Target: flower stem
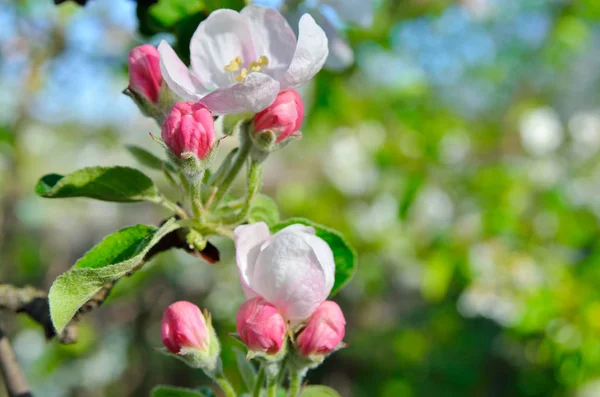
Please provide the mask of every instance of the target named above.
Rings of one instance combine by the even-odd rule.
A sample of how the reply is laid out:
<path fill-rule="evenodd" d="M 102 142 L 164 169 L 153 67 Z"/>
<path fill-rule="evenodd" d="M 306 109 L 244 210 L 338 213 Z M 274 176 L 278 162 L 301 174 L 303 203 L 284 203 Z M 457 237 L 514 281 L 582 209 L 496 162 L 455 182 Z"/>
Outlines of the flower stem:
<path fill-rule="evenodd" d="M 190 188 L 190 203 L 193 211 L 194 217 L 198 218 L 201 217 L 204 211 L 203 210 L 201 202 L 202 198 L 201 196 L 202 180 L 202 174 L 197 176 L 191 180 Z"/>
<path fill-rule="evenodd" d="M 268 386 L 268 392 L 267 396 L 270 397 L 276 397 L 277 395 L 277 386 L 276 382 L 274 382 Z"/>
<path fill-rule="evenodd" d="M 302 382 L 303 375 L 302 372 L 296 372 L 292 371 L 291 373 L 290 371 L 290 385 L 288 395 L 288 397 L 297 397 L 299 394 Z"/>
<path fill-rule="evenodd" d="M 248 183 L 247 192 L 241 211 L 229 219 L 223 220 L 227 224 L 239 224 L 246 220 L 249 214 L 254 199 L 260 191 L 262 183 L 262 164 L 256 161 L 252 160 L 248 172 Z"/>
<path fill-rule="evenodd" d="M 252 397 L 261 397 L 262 395 L 262 388 L 264 384 L 265 376 L 264 366 L 261 366 L 256 379 L 253 390 Z"/>
<path fill-rule="evenodd" d="M 247 126 L 243 125 L 240 131 L 240 146 L 233 163 L 229 169 L 225 177 L 220 185 L 211 203 L 211 207 L 217 207 L 231 186 L 235 178 L 245 163 L 249 155 L 252 143 L 248 135 Z"/>
<path fill-rule="evenodd" d="M 235 391 L 233 387 L 229 381 L 223 376 L 217 376 L 219 377 L 215 377 L 215 380 L 223 391 L 226 397 L 235 397 L 237 396 Z"/>
<path fill-rule="evenodd" d="M 182 219 L 187 219 L 188 215 L 185 210 L 175 203 L 171 201 L 167 198 L 161 194 L 157 199 L 153 200 L 156 204 L 158 204 L 174 212 Z"/>

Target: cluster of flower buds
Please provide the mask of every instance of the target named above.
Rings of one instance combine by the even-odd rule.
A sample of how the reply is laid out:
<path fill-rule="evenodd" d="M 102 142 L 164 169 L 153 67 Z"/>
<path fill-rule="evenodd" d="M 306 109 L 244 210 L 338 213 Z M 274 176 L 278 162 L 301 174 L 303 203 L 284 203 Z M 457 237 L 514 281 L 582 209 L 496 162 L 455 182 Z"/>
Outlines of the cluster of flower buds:
<path fill-rule="evenodd" d="M 201 101 L 177 101 L 178 95 L 168 87 L 161 72 L 160 54 L 154 46 L 146 44 L 132 49 L 129 56 L 130 85 L 125 91 L 136 103 L 144 115 L 155 118 L 161 126 L 162 140 L 169 150 L 169 153 L 183 169 L 194 169 L 203 170 L 208 166 L 218 143 L 216 139 L 213 112 Z M 288 89 L 277 94 L 272 104 L 255 114 L 251 124 L 250 137 L 254 146 L 253 157 L 261 162 L 269 153 L 286 145 L 293 139 L 301 136 L 300 129 L 304 115 L 304 107 L 301 97 L 295 89 Z"/>
<path fill-rule="evenodd" d="M 345 332 L 345 319 L 341 310 L 335 302 L 325 300 L 329 294 L 333 285 L 335 267 L 332 251 L 324 240 L 316 236 L 313 228 L 302 225 L 292 225 L 271 236 L 265 223 L 261 223 L 239 226 L 234 233 L 236 256 L 242 286 L 248 299 L 239 309 L 236 318 L 237 333 L 249 350 L 249 357 L 257 356 L 272 361 L 279 361 L 288 353 L 293 355 L 295 362 L 307 367 L 320 363 L 327 355 L 344 346 L 342 342 Z M 286 349 L 289 341 L 291 349 Z"/>

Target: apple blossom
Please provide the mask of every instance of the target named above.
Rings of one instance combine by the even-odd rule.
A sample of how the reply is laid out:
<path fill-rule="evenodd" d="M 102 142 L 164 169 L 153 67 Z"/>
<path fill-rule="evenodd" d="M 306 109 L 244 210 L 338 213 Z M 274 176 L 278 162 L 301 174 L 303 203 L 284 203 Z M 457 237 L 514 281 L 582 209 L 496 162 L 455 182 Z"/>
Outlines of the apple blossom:
<path fill-rule="evenodd" d="M 275 141 L 277 144 L 299 130 L 303 120 L 304 114 L 304 107 L 301 96 L 296 91 L 292 89 L 280 92 L 273 103 L 268 107 L 257 114 L 254 119 L 254 133 L 259 134 L 264 131 L 272 131 L 276 137 Z"/>
<path fill-rule="evenodd" d="M 284 344 L 287 330 L 285 321 L 281 315 L 275 307 L 260 297 L 256 297 L 245 302 L 239 309 L 236 316 L 236 324 L 237 332 L 244 343 L 251 351 L 262 352 L 269 354 L 274 354 L 280 351 Z"/>
<path fill-rule="evenodd" d="M 202 160 L 208 157 L 211 152 L 215 139 L 214 120 L 209 110 L 202 103 L 180 102 L 175 104 L 167 116 L 162 126 L 161 133 L 162 139 L 176 157 L 180 157 L 185 153 L 193 153 L 198 159 Z"/>
<path fill-rule="evenodd" d="M 191 72 L 164 40 L 159 46 L 162 73 L 171 90 L 187 100 L 201 101 L 215 114 L 226 114 L 247 112 L 256 113 L 273 103 L 278 93 L 299 86 L 312 78 L 322 67 L 328 56 L 327 37 L 311 16 L 306 14 L 300 18 L 298 40 L 283 16 L 275 9 L 250 4 L 239 12 L 227 9 L 213 11 L 198 27 L 191 40 L 190 46 Z"/>
<path fill-rule="evenodd" d="M 324 301 L 311 316 L 308 321 L 306 327 L 302 329 L 296 339 L 296 345 L 300 353 L 304 356 L 317 356 L 326 355 L 339 348 L 345 334 L 345 327 L 346 321 L 342 312 L 337 303 L 330 301 Z"/>
<path fill-rule="evenodd" d="M 239 271 L 241 284 L 248 298 L 261 297 L 276 307 L 286 320 L 296 323 L 306 320 L 328 296 L 334 284 L 335 266 L 332 250 L 325 241 L 315 235 L 315 230 L 311 227 L 299 224 L 288 226 L 271 236 L 268 226 L 263 222 L 239 226 L 234 231 L 234 242 L 236 250 L 236 260 Z"/>

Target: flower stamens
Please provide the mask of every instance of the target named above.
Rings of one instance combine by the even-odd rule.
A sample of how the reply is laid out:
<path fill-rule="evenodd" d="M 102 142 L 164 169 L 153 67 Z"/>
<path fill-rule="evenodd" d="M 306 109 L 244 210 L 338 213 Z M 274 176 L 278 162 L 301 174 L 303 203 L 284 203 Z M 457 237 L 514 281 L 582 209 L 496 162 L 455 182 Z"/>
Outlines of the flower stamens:
<path fill-rule="evenodd" d="M 235 76 L 236 81 L 241 82 L 245 80 L 248 75 L 248 69 L 244 68 L 242 68 L 239 75 Z"/>
<path fill-rule="evenodd" d="M 239 55 L 228 63 L 225 67 L 224 65 L 224 70 L 228 72 L 234 73 L 235 80 L 238 82 L 243 82 L 246 78 L 250 72 L 258 72 L 268 65 L 269 61 L 267 57 L 263 55 L 257 61 L 253 61 L 249 64 L 248 68 L 242 68 L 243 60 Z M 238 70 L 239 74 L 235 75 Z"/>
<path fill-rule="evenodd" d="M 242 64 L 242 58 L 239 56 L 237 56 L 237 57 L 230 61 L 230 63 L 224 67 L 224 70 L 229 72 L 233 72 L 238 71 Z"/>

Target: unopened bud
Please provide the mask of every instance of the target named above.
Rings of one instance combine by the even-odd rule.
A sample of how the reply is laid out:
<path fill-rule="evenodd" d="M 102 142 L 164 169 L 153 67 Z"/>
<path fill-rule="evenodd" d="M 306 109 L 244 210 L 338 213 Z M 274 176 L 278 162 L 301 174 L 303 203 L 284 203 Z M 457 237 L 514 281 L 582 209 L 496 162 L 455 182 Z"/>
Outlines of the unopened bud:
<path fill-rule="evenodd" d="M 237 332 L 245 345 L 254 353 L 272 355 L 279 353 L 282 349 L 284 345 L 286 337 L 286 323 L 279 311 L 271 304 L 260 298 L 254 298 L 245 302 L 239 309 L 236 316 L 236 324 Z"/>
<path fill-rule="evenodd" d="M 273 104 L 255 115 L 251 137 L 256 148 L 266 154 L 280 148 L 285 146 L 294 137 L 300 137 L 301 133 L 299 132 L 304 116 L 304 106 L 300 96 L 295 90 L 292 89 L 279 93 Z"/>
<path fill-rule="evenodd" d="M 157 49 L 153 45 L 146 44 L 134 48 L 130 51 L 128 59 L 129 69 L 129 89 L 136 94 L 146 99 L 153 104 L 157 104 L 158 102 L 161 85 L 163 80 L 160 68 L 160 57 Z"/>
<path fill-rule="evenodd" d="M 184 102 L 177 102 L 169 112 L 162 125 L 161 136 L 175 161 L 182 169 L 186 175 L 195 175 L 207 168 L 213 156 L 216 145 L 215 139 L 214 120 L 209 110 L 202 103 Z"/>
<path fill-rule="evenodd" d="M 334 301 L 324 301 L 311 316 L 308 321 L 306 327 L 302 329 L 296 339 L 296 345 L 301 355 L 317 357 L 316 361 L 321 360 L 324 356 L 344 346 L 341 343 L 345 334 L 345 326 L 346 322 L 343 314 L 339 306 Z"/>
<path fill-rule="evenodd" d="M 165 311 L 162 319 L 161 332 L 163 344 L 169 352 L 176 355 L 192 367 L 205 369 L 209 373 L 216 369 L 220 348 L 218 340 L 210 321 L 210 316 L 207 320 L 197 306 L 187 301 L 180 301 L 170 305 Z"/>

